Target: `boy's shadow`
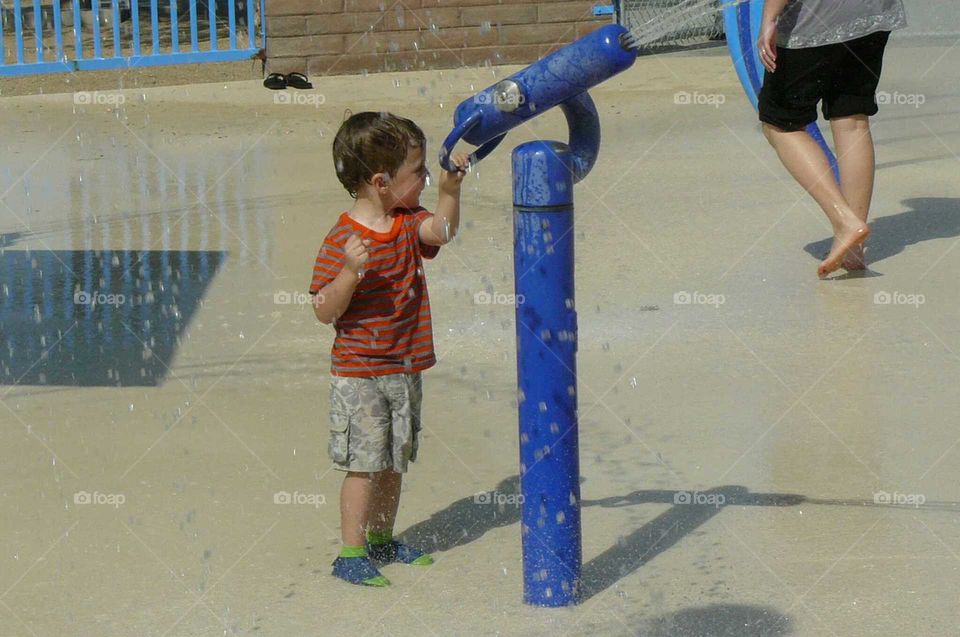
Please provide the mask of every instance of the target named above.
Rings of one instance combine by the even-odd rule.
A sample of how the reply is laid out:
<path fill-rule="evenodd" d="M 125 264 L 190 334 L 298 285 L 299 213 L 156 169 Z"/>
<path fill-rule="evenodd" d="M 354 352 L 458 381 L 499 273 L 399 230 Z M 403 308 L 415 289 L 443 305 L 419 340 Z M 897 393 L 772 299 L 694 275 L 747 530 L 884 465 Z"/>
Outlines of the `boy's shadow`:
<path fill-rule="evenodd" d="M 948 198 L 923 197 L 903 200 L 903 204 L 911 209 L 906 212 L 876 219 L 869 222 L 872 233 L 867 245 L 867 258 L 868 268 L 890 257 L 902 253 L 907 246 L 933 239 L 960 236 L 960 198 Z M 807 244 L 804 249 L 818 260 L 825 258 L 829 252 L 833 237 Z"/>
<path fill-rule="evenodd" d="M 490 491 L 457 500 L 444 509 L 432 514 L 430 518 L 407 528 L 402 535 L 417 544 L 418 548 L 433 553 L 446 551 L 471 542 L 479 538 L 489 530 L 518 523 L 521 516 L 520 506 L 514 502 L 498 504 L 494 502 L 487 504 L 480 499 Z M 493 491 L 494 495 L 501 494 L 506 496 L 520 494 L 519 475 L 513 475 L 499 482 Z"/>

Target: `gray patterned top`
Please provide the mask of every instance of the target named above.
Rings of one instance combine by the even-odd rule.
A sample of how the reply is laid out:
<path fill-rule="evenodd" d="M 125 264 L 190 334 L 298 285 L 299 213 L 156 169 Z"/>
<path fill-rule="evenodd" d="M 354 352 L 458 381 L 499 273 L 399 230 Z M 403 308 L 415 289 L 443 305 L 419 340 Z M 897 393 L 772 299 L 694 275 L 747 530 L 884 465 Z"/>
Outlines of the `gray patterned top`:
<path fill-rule="evenodd" d="M 907 22 L 902 0 L 790 0 L 778 22 L 778 45 L 785 48 L 807 48 L 849 41 L 880 31 L 891 31 L 905 27 Z"/>

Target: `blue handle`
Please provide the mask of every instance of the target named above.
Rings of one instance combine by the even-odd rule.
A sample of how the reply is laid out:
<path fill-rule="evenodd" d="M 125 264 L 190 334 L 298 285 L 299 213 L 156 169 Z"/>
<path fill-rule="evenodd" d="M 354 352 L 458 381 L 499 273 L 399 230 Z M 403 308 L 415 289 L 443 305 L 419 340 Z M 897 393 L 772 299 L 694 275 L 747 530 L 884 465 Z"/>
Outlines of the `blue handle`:
<path fill-rule="evenodd" d="M 440 152 L 439 162 L 442 168 L 450 172 L 458 172 L 458 167 L 450 162 L 450 155 L 458 142 L 476 125 L 480 122 L 482 112 L 476 111 L 454 128 L 445 140 Z M 495 149 L 505 137 L 505 133 L 479 146 L 469 157 L 469 162 L 471 166 L 479 162 Z"/>

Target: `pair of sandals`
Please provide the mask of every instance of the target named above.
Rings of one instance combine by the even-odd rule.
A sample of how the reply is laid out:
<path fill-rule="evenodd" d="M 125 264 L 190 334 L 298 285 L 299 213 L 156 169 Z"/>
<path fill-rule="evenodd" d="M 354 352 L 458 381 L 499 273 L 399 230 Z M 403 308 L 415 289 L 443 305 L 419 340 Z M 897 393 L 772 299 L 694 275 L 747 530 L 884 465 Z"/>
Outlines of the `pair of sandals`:
<path fill-rule="evenodd" d="M 267 88 L 273 90 L 282 90 L 287 88 L 304 89 L 312 89 L 313 85 L 309 81 L 306 76 L 297 72 L 286 74 L 272 73 L 264 80 L 263 85 Z"/>

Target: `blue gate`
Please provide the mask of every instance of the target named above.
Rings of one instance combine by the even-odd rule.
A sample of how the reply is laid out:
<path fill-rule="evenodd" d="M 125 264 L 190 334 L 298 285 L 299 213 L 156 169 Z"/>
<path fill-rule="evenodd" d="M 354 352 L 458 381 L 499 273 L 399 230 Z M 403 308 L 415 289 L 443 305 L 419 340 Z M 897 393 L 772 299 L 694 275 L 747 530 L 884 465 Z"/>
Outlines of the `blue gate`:
<path fill-rule="evenodd" d="M 265 46 L 265 0 L 162 0 L 126 0 L 0 0 L 0 76 L 11 76 L 205 62 L 235 61 L 262 57 Z"/>

